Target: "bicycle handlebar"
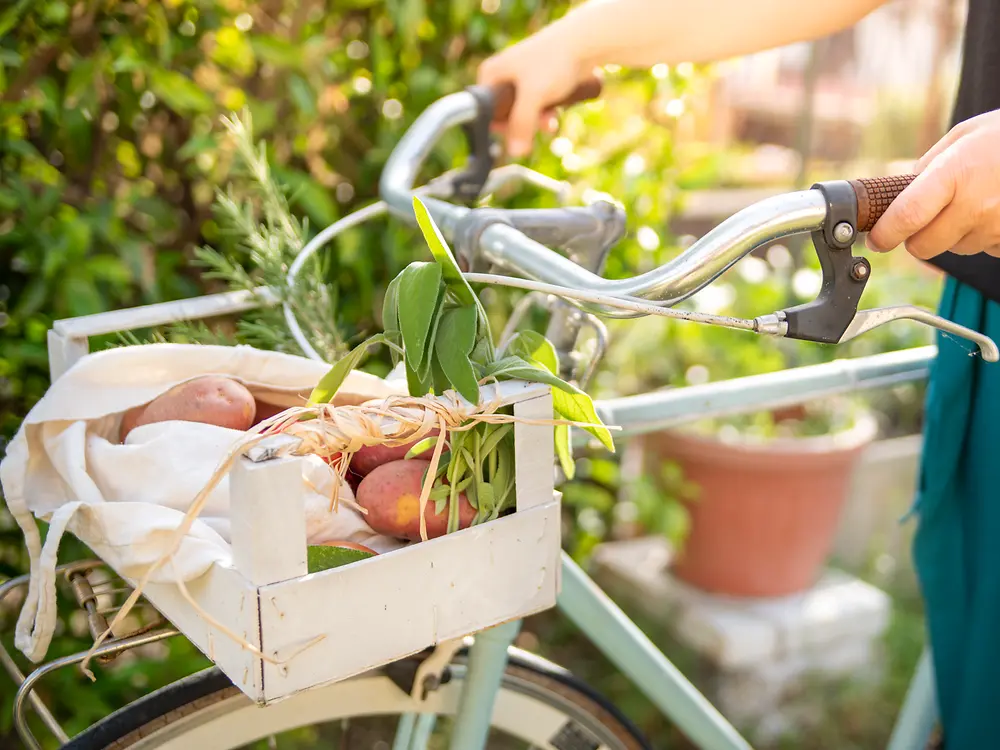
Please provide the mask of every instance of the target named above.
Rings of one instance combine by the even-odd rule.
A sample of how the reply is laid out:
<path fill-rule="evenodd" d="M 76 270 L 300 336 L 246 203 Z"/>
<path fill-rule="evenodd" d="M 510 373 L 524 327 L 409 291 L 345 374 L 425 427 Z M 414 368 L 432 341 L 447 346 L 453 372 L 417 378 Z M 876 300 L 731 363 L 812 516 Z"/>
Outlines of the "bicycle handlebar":
<path fill-rule="evenodd" d="M 827 201 L 819 190 L 805 190 L 786 194 L 763 200 L 741 211 L 719 225 L 678 256 L 655 270 L 628 279 L 610 280 L 591 272 L 507 225 L 494 223 L 485 229 L 480 238 L 480 248 L 489 261 L 534 280 L 588 291 L 653 300 L 668 306 L 678 303 L 705 287 L 740 259 L 762 244 L 791 235 L 821 229 L 827 216 Z M 411 222 L 413 189 L 417 175 L 431 149 L 450 128 L 472 122 L 480 113 L 478 99 L 466 91 L 445 97 L 425 110 L 402 138 L 385 166 L 380 185 L 381 195 L 393 213 Z M 448 240 L 453 240 L 455 226 L 471 209 L 442 201 L 426 199 L 428 208 Z M 620 310 L 600 309 L 604 316 L 625 317 Z"/>
<path fill-rule="evenodd" d="M 810 231 L 824 278 L 816 300 L 750 320 L 703 315 L 703 322 L 821 343 L 841 343 L 887 322 L 900 319 L 912 319 L 974 341 L 987 362 L 1000 360 L 1000 351 L 990 338 L 908 305 L 858 312 L 859 300 L 872 271 L 868 260 L 851 253 L 858 233 L 869 230 L 913 179 L 912 175 L 818 183 L 808 190 L 787 193 L 757 202 L 724 221 L 676 257 L 652 271 L 626 279 L 608 280 L 526 235 L 527 225 L 516 221 L 515 212 L 499 210 L 480 211 L 425 196 L 426 206 L 449 242 L 459 234 L 467 252 L 506 271 L 522 275 L 555 295 L 554 288 L 572 292 L 577 306 L 605 317 L 637 317 L 655 312 L 674 317 L 686 316 L 668 309 L 704 288 L 754 249 L 783 237 Z M 443 98 L 424 111 L 402 138 L 384 168 L 379 190 L 389 210 L 405 220 L 414 222 L 412 203 L 416 178 L 431 149 L 448 129 L 464 125 L 473 150 L 465 172 L 441 176 L 420 189 L 424 195 L 475 201 L 489 180 L 493 164 L 488 133 L 500 98 L 504 107 L 514 92 L 507 87 L 489 89 L 475 88 Z M 571 221 L 568 213 L 546 215 L 554 231 Z M 574 101 L 599 92 L 599 84 L 573 93 L 569 99 Z M 549 329 L 559 335 L 563 323 L 556 319 Z M 552 230 L 544 238 L 559 235 Z"/>
<path fill-rule="evenodd" d="M 914 179 L 915 175 L 901 175 L 896 176 L 851 180 L 850 184 L 854 190 L 858 203 L 857 232 L 869 232 L 894 200 Z"/>

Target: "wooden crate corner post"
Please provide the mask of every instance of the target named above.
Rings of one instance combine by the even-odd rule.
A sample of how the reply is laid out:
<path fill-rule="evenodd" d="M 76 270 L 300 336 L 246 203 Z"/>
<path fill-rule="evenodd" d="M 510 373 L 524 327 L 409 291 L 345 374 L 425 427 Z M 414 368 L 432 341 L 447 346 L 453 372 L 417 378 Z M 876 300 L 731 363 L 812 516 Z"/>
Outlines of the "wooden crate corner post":
<path fill-rule="evenodd" d="M 307 555 L 305 501 L 301 458 L 277 458 L 256 462 L 242 456 L 236 463 L 230 477 L 230 501 L 231 535 L 234 565 L 251 584 L 258 587 L 302 576 L 307 573 Z"/>
<path fill-rule="evenodd" d="M 535 507 L 553 502 L 554 496 L 554 427 L 550 424 L 532 424 L 515 421 L 515 478 L 517 511 L 521 512 Z M 553 420 L 552 392 L 546 388 L 544 393 L 513 404 L 515 418 L 529 420 Z"/>

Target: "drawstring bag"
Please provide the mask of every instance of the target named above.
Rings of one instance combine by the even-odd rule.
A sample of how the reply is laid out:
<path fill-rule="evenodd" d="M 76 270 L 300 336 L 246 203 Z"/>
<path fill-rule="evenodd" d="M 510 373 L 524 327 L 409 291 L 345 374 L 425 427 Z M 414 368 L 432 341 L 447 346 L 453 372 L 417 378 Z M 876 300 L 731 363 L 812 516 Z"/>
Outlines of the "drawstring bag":
<path fill-rule="evenodd" d="M 15 646 L 34 662 L 43 660 L 56 626 L 55 569 L 60 538 L 68 530 L 123 576 L 136 581 L 151 571 L 150 582 L 193 581 L 215 564 L 230 565 L 228 476 L 212 488 L 200 514 L 173 552 L 169 565 L 154 566 L 175 545 L 175 534 L 194 498 L 207 486 L 220 465 L 246 433 L 209 424 L 171 421 L 143 425 L 132 430 L 123 445 L 117 440 L 123 414 L 192 379 L 208 375 L 228 376 L 243 384 L 260 401 L 284 408 L 301 406 L 329 366 L 304 358 L 245 347 L 158 344 L 111 349 L 86 356 L 56 381 L 26 417 L 0 465 L 0 477 L 7 506 L 24 534 L 31 564 L 29 589 L 16 629 Z M 353 505 L 353 492 L 322 459 L 315 455 L 303 457 L 301 491 L 306 498 L 307 538 L 311 545 L 335 540 L 359 543 L 381 553 L 400 547 L 403 543 L 374 532 Z M 374 399 L 405 394 L 405 385 L 353 370 L 337 393 L 336 405 L 358 405 Z M 50 525 L 43 543 L 37 520 Z M 348 500 L 331 505 L 331 496 Z"/>

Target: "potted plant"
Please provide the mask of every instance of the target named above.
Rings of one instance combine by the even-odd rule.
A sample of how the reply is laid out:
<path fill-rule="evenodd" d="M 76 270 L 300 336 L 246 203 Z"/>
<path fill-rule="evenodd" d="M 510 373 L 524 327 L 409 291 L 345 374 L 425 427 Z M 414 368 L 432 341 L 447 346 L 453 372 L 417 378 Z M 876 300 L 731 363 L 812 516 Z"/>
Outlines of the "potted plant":
<path fill-rule="evenodd" d="M 831 550 L 856 461 L 878 432 L 878 419 L 867 403 L 848 397 L 784 409 L 694 422 L 643 437 L 644 473 L 655 480 L 665 464 L 675 463 L 698 492 L 686 505 L 690 519 L 688 535 L 675 547 L 674 573 L 682 580 L 709 592 L 736 596 L 763 597 L 787 595 L 806 589 L 816 581 Z M 600 387 L 620 394 L 750 376 L 850 355 L 844 349 L 757 336 L 727 329 L 649 319 L 621 324 L 613 334 Z M 691 305 L 704 311 L 750 316 L 784 308 L 815 297 L 820 282 L 816 268 L 796 268 L 787 249 L 775 245 L 762 257 L 745 257 L 728 276 L 692 298 Z M 866 354 L 873 345 L 883 351 L 924 343 L 910 328 L 901 339 L 898 331 L 885 331 L 862 345 Z M 874 305 L 881 291 L 870 290 L 865 303 Z M 888 289 L 889 273 L 879 286 Z"/>

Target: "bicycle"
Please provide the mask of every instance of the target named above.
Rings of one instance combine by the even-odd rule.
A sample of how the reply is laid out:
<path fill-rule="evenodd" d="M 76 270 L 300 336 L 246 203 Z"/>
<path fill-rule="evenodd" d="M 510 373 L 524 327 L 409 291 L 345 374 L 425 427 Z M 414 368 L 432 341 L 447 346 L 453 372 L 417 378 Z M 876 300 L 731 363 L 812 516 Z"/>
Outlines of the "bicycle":
<path fill-rule="evenodd" d="M 380 190 L 384 201 L 343 219 L 314 237 L 290 269 L 292 279 L 310 255 L 340 232 L 385 210 L 412 222 L 411 202 L 416 174 L 434 144 L 448 128 L 465 124 L 472 152 L 467 168 L 435 179 L 420 191 L 472 280 L 528 289 L 503 335 L 508 336 L 531 305 L 542 304 L 550 314 L 547 336 L 557 347 L 564 376 L 587 382 L 608 339 L 597 314 L 621 318 L 652 314 L 806 340 L 837 344 L 893 320 L 909 318 L 974 342 L 985 360 L 998 360 L 997 346 L 984 336 L 912 307 L 857 311 L 871 268 L 850 252 L 858 233 L 869 229 L 908 180 L 834 182 L 762 201 L 736 214 L 663 267 L 631 279 L 611 281 L 598 276 L 608 253 L 624 232 L 623 212 L 610 204 L 539 210 L 478 209 L 445 201 L 454 197 L 469 203 L 504 184 L 523 181 L 557 191 L 561 184 L 522 167 L 493 167 L 488 126 L 512 92 L 472 89 L 441 99 L 422 114 L 398 144 L 384 170 Z M 333 684 L 298 693 L 260 709 L 215 668 L 195 674 L 132 703 L 70 739 L 33 689 L 45 674 L 84 661 L 85 652 L 55 660 L 24 676 L 6 650 L 0 650 L 0 662 L 19 686 L 14 707 L 16 728 L 29 749 L 41 748 L 26 722 L 28 705 L 65 748 L 179 748 L 296 747 L 296 737 L 349 747 L 390 747 L 394 750 L 425 750 L 436 729 L 446 728 L 452 750 L 522 746 L 560 750 L 628 750 L 651 747 L 620 711 L 565 670 L 512 646 L 521 624 L 515 620 Z M 924 378 L 934 351 L 929 347 L 731 381 L 598 402 L 601 418 L 632 436 L 698 417 L 783 406 L 850 390 L 888 386 Z M 563 552 L 558 608 L 698 746 L 710 750 L 739 750 L 751 747 L 569 556 Z M 712 282 L 742 257 L 767 241 L 811 231 L 824 276 L 823 289 L 815 302 L 749 320 L 672 310 L 672 306 Z M 86 353 L 90 336 L 248 310 L 261 302 L 253 294 L 229 293 L 55 322 L 48 340 L 53 381 Z M 930 661 L 924 653 L 890 743 L 891 750 L 923 748 L 936 720 Z M 116 579 L 97 583 L 89 574 L 102 567 L 100 561 L 82 561 L 60 567 L 96 638 L 108 627 L 99 599 L 124 587 Z M 111 638 L 92 652 L 99 659 L 110 660 L 121 652 L 176 636 L 180 631 L 163 622 Z M 585 327 L 596 333 L 597 351 L 588 361 L 579 356 L 576 341 Z M 317 359 L 288 309 L 286 320 L 306 352 Z M 0 585 L 0 601 L 27 583 L 25 576 Z M 522 278 L 483 273 L 492 266 L 521 274 Z"/>

